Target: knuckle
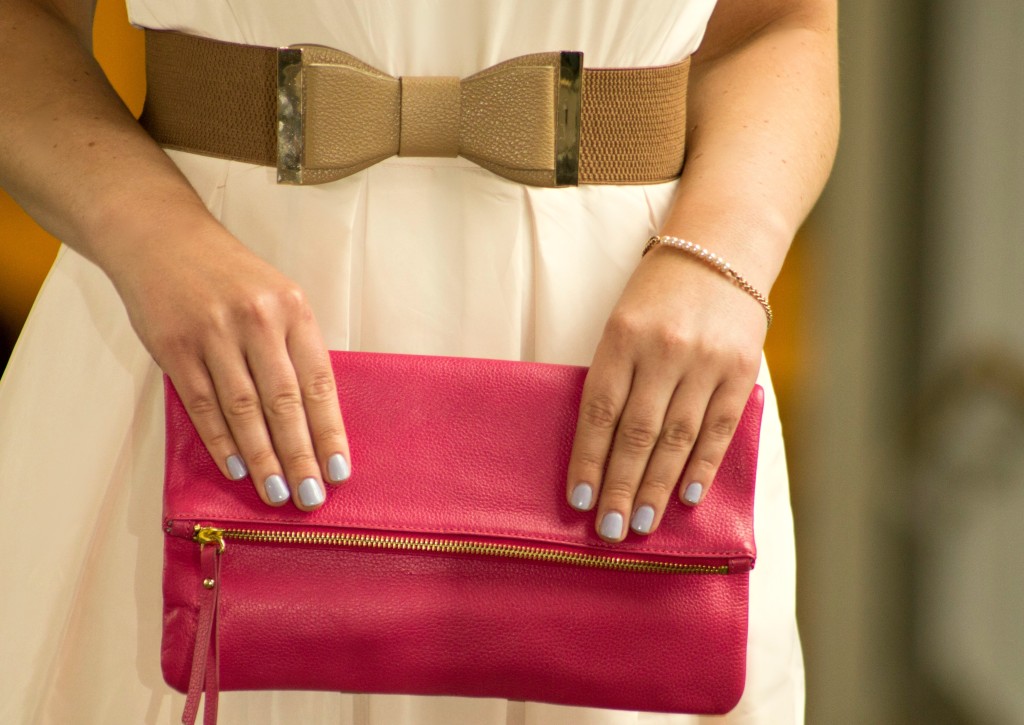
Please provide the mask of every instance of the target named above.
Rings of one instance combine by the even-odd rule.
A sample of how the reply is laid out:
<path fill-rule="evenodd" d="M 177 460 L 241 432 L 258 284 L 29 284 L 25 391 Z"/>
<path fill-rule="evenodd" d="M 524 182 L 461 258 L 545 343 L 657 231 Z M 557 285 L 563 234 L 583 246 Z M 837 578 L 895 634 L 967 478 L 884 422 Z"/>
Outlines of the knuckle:
<path fill-rule="evenodd" d="M 192 418 L 207 418 L 215 414 L 219 409 L 219 404 L 217 400 L 213 395 L 201 393 L 197 393 L 189 396 L 184 402 L 186 408 Z"/>
<path fill-rule="evenodd" d="M 243 393 L 237 393 L 232 396 L 225 408 L 225 413 L 229 416 L 233 418 L 246 420 L 255 418 L 261 414 L 259 398 L 253 393 L 247 392 Z"/>
<path fill-rule="evenodd" d="M 707 430 L 710 435 L 717 440 L 726 442 L 730 440 L 738 423 L 738 419 L 734 414 L 728 413 L 714 415 L 708 423 Z"/>
<path fill-rule="evenodd" d="M 620 443 L 627 451 L 634 452 L 646 451 L 653 448 L 658 438 L 658 432 L 650 421 L 644 420 L 636 420 L 625 423 L 620 427 L 618 435 Z"/>
<path fill-rule="evenodd" d="M 681 351 L 693 347 L 693 342 L 688 335 L 678 329 L 670 327 L 664 327 L 655 331 L 653 336 L 656 348 L 664 357 L 671 357 L 676 355 Z"/>
<path fill-rule="evenodd" d="M 637 487 L 635 483 L 625 478 L 612 478 L 605 481 L 602 488 L 602 498 L 606 501 L 617 502 L 627 502 L 632 501 Z"/>
<path fill-rule="evenodd" d="M 342 428 L 333 426 L 326 426 L 318 429 L 313 435 L 315 443 L 328 446 L 333 446 L 340 440 L 344 438 L 344 432 Z"/>
<path fill-rule="evenodd" d="M 743 351 L 736 354 L 735 361 L 736 368 L 739 374 L 745 377 L 756 377 L 760 367 L 761 358 L 759 354 L 747 351 Z"/>
<path fill-rule="evenodd" d="M 297 285 L 289 284 L 280 291 L 279 296 L 281 303 L 289 309 L 294 311 L 299 310 L 307 306 L 307 298 L 302 288 Z"/>
<path fill-rule="evenodd" d="M 194 353 L 197 341 L 195 335 L 185 330 L 175 329 L 176 330 L 160 331 L 153 335 L 151 345 L 154 357 L 158 357 L 160 361 L 165 363 L 164 367 L 170 367 L 169 363 L 182 360 Z"/>
<path fill-rule="evenodd" d="M 618 409 L 611 397 L 599 393 L 584 403 L 581 409 L 581 421 L 593 427 L 604 430 L 613 429 L 618 419 Z"/>
<path fill-rule="evenodd" d="M 709 446 L 705 445 L 701 445 L 698 450 L 693 452 L 693 456 L 690 462 L 690 466 L 700 471 L 702 476 L 707 476 L 717 471 L 722 462 L 722 459 L 725 455 L 725 446 L 720 447 L 716 445 Z"/>
<path fill-rule="evenodd" d="M 689 421 L 675 420 L 666 422 L 661 434 L 660 444 L 668 450 L 677 453 L 684 453 L 691 449 L 697 438 L 697 427 Z"/>
<path fill-rule="evenodd" d="M 586 451 L 582 451 L 577 454 L 576 460 L 579 465 L 585 469 L 593 471 L 599 471 L 603 469 L 608 457 L 600 455 L 594 452 Z"/>
<path fill-rule="evenodd" d="M 267 408 L 270 414 L 279 418 L 291 418 L 297 415 L 303 408 L 303 403 L 302 398 L 298 391 L 293 389 L 289 389 L 276 392 L 270 395 L 267 401 Z"/>
<path fill-rule="evenodd" d="M 334 401 L 336 397 L 335 381 L 332 373 L 327 370 L 318 370 L 306 384 L 305 383 L 303 394 L 306 399 L 313 403 L 328 403 Z"/>
<path fill-rule="evenodd" d="M 628 344 L 640 337 L 646 328 L 647 322 L 642 316 L 622 313 L 613 313 L 609 318 L 605 326 L 604 334 L 613 342 L 619 344 Z"/>
<path fill-rule="evenodd" d="M 277 316 L 276 309 L 272 296 L 267 294 L 257 294 L 246 300 L 243 306 L 241 313 L 247 323 L 261 329 L 271 327 L 275 324 Z"/>
<path fill-rule="evenodd" d="M 281 460 L 286 469 L 293 471 L 319 471 L 319 467 L 310 449 L 298 449 L 286 453 L 282 456 Z"/>
<path fill-rule="evenodd" d="M 650 492 L 654 493 L 657 498 L 666 498 L 672 491 L 675 487 L 677 481 L 663 478 L 660 476 L 652 476 L 644 481 L 643 488 Z"/>
<path fill-rule="evenodd" d="M 697 472 L 697 476 L 708 481 L 713 482 L 717 474 L 720 463 L 720 461 L 716 460 L 709 456 L 705 456 L 696 460 L 692 468 Z"/>
<path fill-rule="evenodd" d="M 270 448 L 262 445 L 261 447 L 249 453 L 246 457 L 251 469 L 255 471 L 276 471 L 278 462 L 274 451 Z"/>
<path fill-rule="evenodd" d="M 225 431 L 214 434 L 209 437 L 209 447 L 214 450 L 224 450 L 234 447 L 234 442 L 232 436 Z"/>
<path fill-rule="evenodd" d="M 301 287 L 293 284 L 289 284 L 282 289 L 278 295 L 278 302 L 287 315 L 291 318 L 305 321 L 312 318 L 312 311 L 305 293 Z"/>
<path fill-rule="evenodd" d="M 296 284 L 286 284 L 280 287 L 264 290 L 251 295 L 243 301 L 238 309 L 238 313 L 247 323 L 259 328 L 270 328 L 276 326 L 283 318 L 294 319 L 308 319 L 312 313 L 304 291 Z"/>

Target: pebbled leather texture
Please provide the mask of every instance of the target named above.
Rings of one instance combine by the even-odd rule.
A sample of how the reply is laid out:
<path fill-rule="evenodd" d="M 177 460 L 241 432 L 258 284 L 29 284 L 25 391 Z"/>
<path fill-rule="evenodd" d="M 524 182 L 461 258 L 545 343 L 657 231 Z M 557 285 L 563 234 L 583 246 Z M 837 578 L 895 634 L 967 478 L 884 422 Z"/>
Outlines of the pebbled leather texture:
<path fill-rule="evenodd" d="M 713 489 L 696 509 L 672 502 L 659 530 L 649 537 L 632 535 L 619 545 L 604 544 L 593 531 L 593 515 L 572 510 L 565 500 L 565 475 L 586 368 L 506 361 L 343 352 L 331 354 L 352 451 L 352 476 L 344 485 L 329 488 L 327 502 L 316 512 L 304 513 L 289 505 L 275 509 L 262 504 L 249 481 L 226 481 L 203 446 L 172 387 L 167 383 L 163 672 L 169 685 L 188 690 L 202 594 L 200 546 L 189 539 L 194 524 L 422 535 L 433 538 L 512 543 L 553 550 L 620 554 L 643 560 L 726 564 L 730 574 L 669 574 L 608 570 L 489 556 L 227 541 L 218 572 L 219 679 L 222 689 L 317 689 L 359 692 L 462 695 L 665 712 L 724 713 L 736 705 L 745 681 L 748 575 L 754 559 L 752 508 L 763 392 L 755 387 Z"/>

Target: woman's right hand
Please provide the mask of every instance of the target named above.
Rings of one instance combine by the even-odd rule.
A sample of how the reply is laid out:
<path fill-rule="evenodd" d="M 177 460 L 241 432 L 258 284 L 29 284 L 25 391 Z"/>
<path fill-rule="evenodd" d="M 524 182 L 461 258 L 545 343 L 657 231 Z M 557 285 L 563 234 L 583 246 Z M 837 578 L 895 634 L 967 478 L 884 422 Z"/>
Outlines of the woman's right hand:
<path fill-rule="evenodd" d="M 232 237 L 208 212 L 181 172 L 136 122 L 109 85 L 91 54 L 93 0 L 3 0 L 0 4 L 0 129 L 0 184 L 51 233 L 101 267 L 116 285 L 141 341 L 173 381 L 199 433 L 224 475 L 237 480 L 249 474 L 262 501 L 279 506 L 291 498 L 301 510 L 319 508 L 326 496 L 324 481 L 339 482 L 349 477 L 349 452 L 329 358 L 314 316 L 300 288 Z"/>
<path fill-rule="evenodd" d="M 173 232 L 173 240 L 135 245 L 108 271 L 120 293 L 137 334 L 162 369 L 169 375 L 202 439 L 225 476 L 236 481 L 249 475 L 262 501 L 277 507 L 291 498 L 297 507 L 308 512 L 321 506 L 326 497 L 324 482 L 339 483 L 349 478 L 351 460 L 328 353 L 312 311 L 300 287 L 249 250 L 212 218 L 199 219 L 191 233 Z"/>

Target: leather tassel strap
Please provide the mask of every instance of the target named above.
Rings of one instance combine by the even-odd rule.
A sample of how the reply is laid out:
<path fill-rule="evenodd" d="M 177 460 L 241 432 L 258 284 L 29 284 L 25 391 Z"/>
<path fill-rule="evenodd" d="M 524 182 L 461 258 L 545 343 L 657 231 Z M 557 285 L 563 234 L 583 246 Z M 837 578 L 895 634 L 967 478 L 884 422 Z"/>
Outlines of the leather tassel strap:
<path fill-rule="evenodd" d="M 200 587 L 199 616 L 186 701 L 182 717 L 182 725 L 195 725 L 200 700 L 205 690 L 204 725 L 216 725 L 219 693 L 218 611 L 220 584 L 220 548 L 216 545 L 207 544 L 202 546 L 200 554 L 202 577 Z"/>
<path fill-rule="evenodd" d="M 162 146 L 277 168 L 279 183 L 316 184 L 347 176 L 393 155 L 462 156 L 502 176 L 521 183 L 540 186 L 588 184 L 648 184 L 672 180 L 680 175 L 684 159 L 689 58 L 659 68 L 583 69 L 581 53 L 569 52 L 538 53 L 509 60 L 463 79 L 444 77 L 392 77 L 342 52 L 321 46 L 301 45 L 283 49 L 227 43 L 169 31 L 146 30 L 147 97 L 141 123 Z"/>

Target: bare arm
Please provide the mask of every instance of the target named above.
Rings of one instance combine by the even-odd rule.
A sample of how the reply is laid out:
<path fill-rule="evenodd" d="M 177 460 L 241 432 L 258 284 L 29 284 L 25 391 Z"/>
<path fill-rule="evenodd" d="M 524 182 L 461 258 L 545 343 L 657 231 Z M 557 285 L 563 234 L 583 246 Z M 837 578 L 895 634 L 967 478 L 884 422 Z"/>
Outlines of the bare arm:
<path fill-rule="evenodd" d="M 279 505 L 290 497 L 303 509 L 317 508 L 323 500 L 323 480 L 338 479 L 347 467 L 348 449 L 326 351 L 313 316 L 300 289 L 232 237 L 210 214 L 178 169 L 133 119 L 109 85 L 90 52 L 94 0 L 4 0 L 0 5 L 0 138 L 0 183 L 49 231 L 102 268 L 114 283 L 144 344 L 174 382 L 208 448 L 226 476 L 241 478 L 248 472 L 265 502 Z"/>
<path fill-rule="evenodd" d="M 573 506 L 587 511 L 596 505 L 596 529 L 608 541 L 621 541 L 630 525 L 639 534 L 655 530 L 682 473 L 678 494 L 685 505 L 699 504 L 711 485 L 757 375 L 766 329 L 766 318 L 760 304 L 715 271 L 678 250 L 658 246 L 640 262 L 609 319 L 586 382 L 567 484 L 567 496 Z M 838 138 L 838 92 L 835 0 L 720 0 L 690 72 L 688 155 L 683 175 L 661 232 L 693 241 L 723 257 L 765 295 L 770 291 L 794 235 L 821 192 L 832 165 Z M 607 471 L 602 470 L 610 449 Z"/>
<path fill-rule="evenodd" d="M 6 0 L 0 8 L 0 55 L 5 72 L 0 75 L 0 92 L 6 100 L 0 109 L 0 122 L 3 128 L 0 176 L 5 187 L 37 221 L 65 243 L 113 274 L 118 272 L 127 247 L 145 244 L 156 236 L 146 226 L 170 214 L 199 228 L 213 221 L 183 176 L 134 120 L 108 83 L 91 53 L 91 31 L 95 0 Z M 133 237 L 130 242 L 122 241 L 127 233 Z"/>

